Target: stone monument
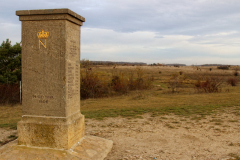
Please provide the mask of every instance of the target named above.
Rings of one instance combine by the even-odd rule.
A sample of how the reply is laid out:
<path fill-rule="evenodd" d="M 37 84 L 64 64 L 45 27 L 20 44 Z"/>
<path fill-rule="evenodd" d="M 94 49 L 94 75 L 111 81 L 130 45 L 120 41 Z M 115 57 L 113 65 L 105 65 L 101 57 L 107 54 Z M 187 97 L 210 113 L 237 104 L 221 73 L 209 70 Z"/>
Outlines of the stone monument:
<path fill-rule="evenodd" d="M 84 18 L 67 9 L 56 9 L 54 10 L 43 10 L 21 11 L 16 12 L 22 22 L 22 104 L 23 114 L 22 119 L 18 124 L 18 144 L 23 145 L 41 147 L 46 147 L 62 149 L 68 149 L 74 144 L 78 142 L 84 135 L 84 117 L 80 112 L 80 31 L 80 27 L 85 20 Z"/>
<path fill-rule="evenodd" d="M 84 137 L 84 132 L 85 128 L 84 121 L 84 116 L 80 112 L 80 28 L 85 19 L 81 16 L 68 9 L 49 9 L 47 10 L 28 10 L 16 11 L 20 21 L 22 21 L 22 109 L 23 113 L 21 121 L 18 124 L 18 146 L 22 146 L 36 148 L 45 148 L 65 150 L 75 149 L 72 147 L 81 147 L 81 143 L 94 143 L 96 149 L 93 153 L 97 154 L 98 151 L 102 152 L 106 152 L 105 156 L 111 149 L 112 145 L 112 141 L 107 140 L 96 137 Z M 89 155 L 84 153 L 77 153 L 78 157 L 84 159 L 84 155 L 89 158 Z M 91 153 L 89 159 L 96 159 Z M 100 146 L 96 146 L 97 141 L 101 141 Z M 105 149 L 99 150 L 102 146 Z M 93 152 L 94 149 L 89 146 Z M 85 151 L 87 150 L 85 144 Z"/>

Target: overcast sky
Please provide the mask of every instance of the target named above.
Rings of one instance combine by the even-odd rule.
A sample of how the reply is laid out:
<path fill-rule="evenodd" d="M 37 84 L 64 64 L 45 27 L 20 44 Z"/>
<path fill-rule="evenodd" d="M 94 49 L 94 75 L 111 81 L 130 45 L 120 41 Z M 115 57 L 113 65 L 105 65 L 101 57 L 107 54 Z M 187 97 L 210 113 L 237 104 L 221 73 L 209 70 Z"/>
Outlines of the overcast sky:
<path fill-rule="evenodd" d="M 81 29 L 81 59 L 109 61 L 122 61 L 135 62 L 158 63 L 183 63 L 189 65 L 204 64 L 211 63 L 240 65 L 240 0 L 0 0 L 0 39 L 1 43 L 8 38 L 12 41 L 12 45 L 21 41 L 21 23 L 15 13 L 16 10 L 48 9 L 59 8 L 68 8 L 82 16 L 86 19 Z"/>

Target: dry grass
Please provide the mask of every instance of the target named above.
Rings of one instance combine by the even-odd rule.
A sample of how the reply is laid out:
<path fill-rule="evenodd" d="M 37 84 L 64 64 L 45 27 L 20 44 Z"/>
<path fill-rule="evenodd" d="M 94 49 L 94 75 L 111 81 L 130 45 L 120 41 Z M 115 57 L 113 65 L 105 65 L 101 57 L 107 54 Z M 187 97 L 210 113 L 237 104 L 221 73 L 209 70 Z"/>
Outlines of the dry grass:
<path fill-rule="evenodd" d="M 22 113 L 21 109 L 21 105 L 19 104 L 15 104 L 17 105 L 10 105 L 0 106 L 0 127 L 2 128 L 6 128 L 17 129 L 17 123 L 21 118 Z"/>
<path fill-rule="evenodd" d="M 225 83 L 221 86 L 221 92 L 213 93 L 198 93 L 194 87 L 194 85 L 197 80 L 196 76 L 208 75 L 215 76 L 219 76 L 225 78 L 233 77 L 234 67 L 230 67 L 229 70 L 220 70 L 215 67 L 201 67 L 201 71 L 196 69 L 196 67 L 165 67 L 155 66 L 157 67 L 144 66 L 143 69 L 145 76 L 149 77 L 154 76 L 153 88 L 148 90 L 144 90 L 130 91 L 129 93 L 111 97 L 91 99 L 81 100 L 81 112 L 88 118 L 94 118 L 101 119 L 105 117 L 127 116 L 128 117 L 139 117 L 142 113 L 151 112 L 153 117 L 159 115 L 172 113 L 177 115 L 189 117 L 190 116 L 200 119 L 206 115 L 214 113 L 217 111 L 223 111 L 227 107 L 239 106 L 240 102 L 239 96 L 240 92 L 240 86 L 235 86 L 233 87 Z M 0 115 L 0 127 L 7 127 L 16 128 L 16 124 L 21 118 L 21 105 L 16 105 L 14 106 L 1 106 Z M 172 94 L 168 81 L 172 74 L 181 72 L 188 78 L 183 81 L 183 85 L 179 88 L 177 93 Z M 92 67 L 93 72 L 100 74 L 101 78 L 111 80 L 113 67 Z M 117 71 L 125 74 L 126 75 L 137 67 L 131 66 L 117 66 Z M 240 113 L 237 109 L 236 114 Z M 210 72 L 209 68 L 213 68 Z"/>
<path fill-rule="evenodd" d="M 205 75 L 216 76 L 223 78 L 227 78 L 231 76 L 234 69 L 233 67 L 228 70 L 220 70 L 215 67 L 211 67 L 212 69 L 210 72 L 209 67 L 201 67 L 201 71 L 196 69 L 195 67 L 179 67 L 181 68 L 173 67 L 154 67 L 144 66 L 143 69 L 146 76 L 154 76 L 154 88 L 150 90 L 138 91 L 133 91 L 128 94 L 123 95 L 119 96 L 106 98 L 96 99 L 89 99 L 81 101 L 81 110 L 87 117 L 92 118 L 100 118 L 111 116 L 135 116 L 147 112 L 153 112 L 153 115 L 159 114 L 172 113 L 181 115 L 200 114 L 209 114 L 213 112 L 217 109 L 223 109 L 224 107 L 228 107 L 235 106 L 239 105 L 240 99 L 238 98 L 240 91 L 240 86 L 232 87 L 225 82 L 221 87 L 221 92 L 215 93 L 203 93 L 199 94 L 194 87 L 194 85 L 197 80 L 196 76 L 201 76 Z M 188 77 L 183 83 L 177 94 L 171 94 L 171 90 L 169 87 L 168 81 L 172 74 L 181 72 Z M 111 73 L 112 68 L 108 67 L 101 67 L 97 68 L 92 68 L 97 72 L 105 73 L 106 78 L 108 76 L 107 73 Z M 116 68 L 121 72 L 128 73 L 130 69 L 135 67 L 121 66 Z"/>

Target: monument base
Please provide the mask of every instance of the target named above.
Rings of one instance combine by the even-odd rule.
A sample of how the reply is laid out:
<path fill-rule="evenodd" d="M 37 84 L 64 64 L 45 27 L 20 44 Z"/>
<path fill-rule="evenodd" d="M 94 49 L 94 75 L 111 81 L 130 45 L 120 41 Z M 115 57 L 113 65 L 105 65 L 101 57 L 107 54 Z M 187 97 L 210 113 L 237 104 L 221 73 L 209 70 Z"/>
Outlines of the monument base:
<path fill-rule="evenodd" d="M 113 141 L 93 136 L 85 136 L 85 137 L 81 139 L 81 141 L 68 150 L 59 150 L 46 148 L 21 146 L 17 145 L 17 140 L 16 140 L 5 145 L 1 147 L 0 148 L 0 160 L 25 160 L 29 159 L 48 160 L 60 160 L 58 159 L 65 160 L 103 160 L 107 155 L 110 151 L 113 145 Z"/>
<path fill-rule="evenodd" d="M 21 121 L 19 122 L 17 127 L 18 129 L 18 145 L 24 145 L 28 147 L 47 147 L 57 149 L 62 149 L 66 150 L 70 149 L 73 145 L 80 141 L 80 140 L 84 135 L 85 128 L 84 121 L 84 117 L 80 112 L 68 117 L 55 117 L 33 116 L 23 116 Z"/>

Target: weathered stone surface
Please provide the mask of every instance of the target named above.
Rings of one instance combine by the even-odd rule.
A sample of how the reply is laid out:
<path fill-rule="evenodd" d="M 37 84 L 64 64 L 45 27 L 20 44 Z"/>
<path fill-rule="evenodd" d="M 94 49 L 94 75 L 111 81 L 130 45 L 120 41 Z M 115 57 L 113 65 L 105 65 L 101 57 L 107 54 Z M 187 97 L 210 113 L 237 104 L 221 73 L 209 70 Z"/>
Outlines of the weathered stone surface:
<path fill-rule="evenodd" d="M 21 16 L 37 15 L 51 15 L 62 14 L 66 14 L 70 15 L 83 22 L 85 22 L 85 18 L 66 8 L 62 8 L 64 9 L 49 9 L 33 10 L 20 10 L 16 11 L 16 15 Z"/>
<path fill-rule="evenodd" d="M 1 147 L 0 148 L 0 160 L 30 160 L 34 159 L 43 160 L 103 160 L 107 155 L 110 151 L 113 145 L 113 141 L 93 136 L 85 136 L 85 137 L 81 139 L 78 143 L 69 150 L 58 150 L 47 148 L 41 148 L 39 147 L 37 148 L 22 146 L 17 145 L 17 140 L 14 141 L 8 144 Z"/>
<path fill-rule="evenodd" d="M 23 93 L 22 97 L 23 115 L 49 116 L 66 117 L 80 111 L 80 44 L 80 27 L 77 25 L 66 20 L 55 20 L 51 21 L 45 20 L 47 21 L 22 21 L 22 77 Z M 41 43 L 45 43 L 45 39 L 38 39 L 37 33 L 42 31 L 49 32 L 49 36 L 46 40 L 46 49 Z"/>
<path fill-rule="evenodd" d="M 85 129 L 84 122 L 84 116 L 80 114 L 80 112 L 74 115 L 73 115 L 69 118 L 63 118 L 57 117 L 53 118 L 39 117 L 24 116 L 20 122 L 18 124 L 18 135 L 22 135 L 18 137 L 18 144 L 21 145 L 41 147 L 47 147 L 59 149 L 64 149 L 68 150 L 70 148 L 84 136 Z"/>
<path fill-rule="evenodd" d="M 53 10 L 37 10 L 17 11 L 16 13 L 22 22 L 22 104 L 23 114 L 22 119 L 18 124 L 19 145 L 42 147 L 47 147 L 61 149 L 68 149 L 80 140 L 84 135 L 84 117 L 80 112 L 80 27 L 85 19 L 68 9 L 55 9 Z"/>

